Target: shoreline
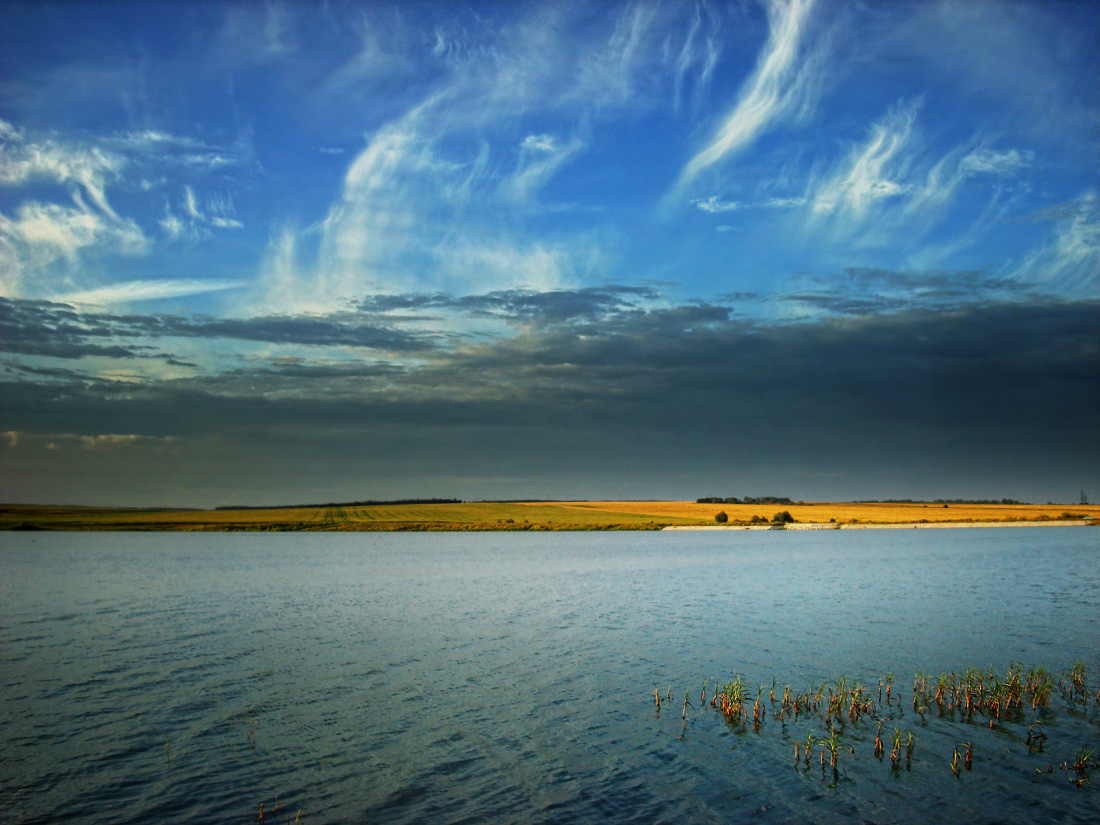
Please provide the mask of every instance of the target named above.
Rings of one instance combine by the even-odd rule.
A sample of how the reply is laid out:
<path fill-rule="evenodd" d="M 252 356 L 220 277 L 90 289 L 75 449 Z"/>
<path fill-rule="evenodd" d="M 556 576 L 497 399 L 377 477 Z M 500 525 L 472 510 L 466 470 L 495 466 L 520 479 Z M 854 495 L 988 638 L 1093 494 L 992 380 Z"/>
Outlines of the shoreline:
<path fill-rule="evenodd" d="M 662 531 L 824 531 L 882 529 L 938 529 L 1036 527 L 1061 526 L 1093 526 L 1098 523 L 1094 520 L 1075 519 L 1071 520 L 965 522 L 889 523 L 833 524 L 813 523 L 797 523 L 782 525 L 675 525 L 663 527 Z"/>
<path fill-rule="evenodd" d="M 954 522 L 908 523 L 903 522 L 844 524 L 814 523 L 791 523 L 780 525 L 743 525 L 581 524 L 573 523 L 514 525 L 475 523 L 426 522 L 312 526 L 307 524 L 201 524 L 181 525 L 137 523 L 22 525 L 0 527 L 0 532 L 121 532 L 192 533 L 250 533 L 265 532 L 288 533 L 382 533 L 437 532 L 465 533 L 474 532 L 506 532 L 511 533 L 574 532 L 759 531 L 811 532 L 847 530 L 877 530 L 1003 528 L 1080 527 L 1100 526 L 1097 520 L 1073 520 Z"/>
<path fill-rule="evenodd" d="M 628 531 L 687 530 L 820 530 L 1000 527 L 1019 526 L 1081 526 L 1100 523 L 1100 505 L 950 505 L 824 502 L 796 502 L 775 513 L 775 505 L 715 504 L 668 501 L 535 501 L 531 502 L 471 502 L 313 506 L 266 509 L 226 509 L 210 510 L 97 508 L 23 505 L 0 505 L 0 530 L 202 532 L 405 532 L 417 531 L 487 532 L 624 530 Z"/>

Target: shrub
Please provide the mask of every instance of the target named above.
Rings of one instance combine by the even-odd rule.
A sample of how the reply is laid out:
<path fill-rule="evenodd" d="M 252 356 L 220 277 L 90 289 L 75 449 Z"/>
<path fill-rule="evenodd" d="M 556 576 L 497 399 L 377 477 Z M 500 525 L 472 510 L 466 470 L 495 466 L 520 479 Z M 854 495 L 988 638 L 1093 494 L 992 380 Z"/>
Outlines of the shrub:
<path fill-rule="evenodd" d="M 723 511 L 721 511 L 715 515 L 715 521 L 719 523 L 726 523 L 728 520 L 728 515 Z"/>
<path fill-rule="evenodd" d="M 782 511 L 775 514 L 772 519 L 772 523 L 782 524 L 793 523 L 794 519 L 788 511 Z"/>

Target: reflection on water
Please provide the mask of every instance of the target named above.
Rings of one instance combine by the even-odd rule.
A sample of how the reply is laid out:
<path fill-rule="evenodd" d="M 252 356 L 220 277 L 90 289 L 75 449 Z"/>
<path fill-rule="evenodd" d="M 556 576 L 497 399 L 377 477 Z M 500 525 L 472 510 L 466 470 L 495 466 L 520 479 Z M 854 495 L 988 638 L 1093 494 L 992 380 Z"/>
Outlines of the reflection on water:
<path fill-rule="evenodd" d="M 733 732 L 697 697 L 703 681 L 740 674 L 752 685 L 790 682 L 797 690 L 845 675 L 875 686 L 888 669 L 911 701 L 912 674 L 1023 663 L 1059 671 L 1074 659 L 1086 659 L 1096 682 L 1100 633 L 1100 529 L 1046 528 L 829 533 L 333 534 L 8 534 L 0 536 L 0 730 L 0 807 L 7 822 L 140 822 L 253 821 L 261 800 L 307 822 L 610 821 L 962 821 L 1094 821 L 1096 794 L 1033 772 L 1097 741 L 1097 724 L 1064 712 L 1049 720 L 1046 755 L 1019 757 L 1023 730 L 954 729 L 943 720 L 904 719 L 920 740 L 912 772 L 894 775 L 869 754 L 874 730 L 850 732 L 856 750 L 836 784 L 792 767 L 794 742 L 806 738 L 804 725 Z M 950 771 L 951 738 L 981 740 L 974 771 L 955 780 Z M 674 708 L 655 715 L 652 692 L 657 685 L 679 694 Z M 687 689 L 695 694 L 686 724 L 678 707 Z"/>

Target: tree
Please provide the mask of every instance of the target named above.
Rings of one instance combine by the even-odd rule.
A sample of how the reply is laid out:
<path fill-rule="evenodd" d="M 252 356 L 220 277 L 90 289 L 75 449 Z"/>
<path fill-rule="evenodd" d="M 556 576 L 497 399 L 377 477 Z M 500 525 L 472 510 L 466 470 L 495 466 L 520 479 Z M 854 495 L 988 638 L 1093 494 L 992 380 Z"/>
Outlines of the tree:
<path fill-rule="evenodd" d="M 728 520 L 728 515 L 723 511 L 721 511 L 715 515 L 715 521 L 719 523 L 726 523 Z"/>
<path fill-rule="evenodd" d="M 794 519 L 788 511 L 782 511 L 775 514 L 772 519 L 772 523 L 783 524 L 793 523 Z"/>

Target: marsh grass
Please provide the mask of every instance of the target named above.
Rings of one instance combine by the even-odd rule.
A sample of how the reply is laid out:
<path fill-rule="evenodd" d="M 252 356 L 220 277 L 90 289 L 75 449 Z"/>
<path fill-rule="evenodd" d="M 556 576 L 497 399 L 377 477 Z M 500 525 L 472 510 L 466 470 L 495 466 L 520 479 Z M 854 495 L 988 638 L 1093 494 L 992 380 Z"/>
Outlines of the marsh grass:
<path fill-rule="evenodd" d="M 842 775 L 842 754 L 868 746 L 877 762 L 889 752 L 889 769 L 896 777 L 903 769 L 912 771 L 918 737 L 903 721 L 907 716 L 926 731 L 934 750 L 947 745 L 946 757 L 930 752 L 923 761 L 929 765 L 945 757 L 954 777 L 975 770 L 976 739 L 985 742 L 986 752 L 1003 749 L 1005 758 L 1022 749 L 1022 757 L 1043 753 L 1049 727 L 1064 713 L 1070 722 L 1100 723 L 1100 692 L 1089 683 L 1089 669 L 1081 662 L 1074 662 L 1057 680 L 1049 670 L 1012 663 L 1004 672 L 975 668 L 937 674 L 917 673 L 913 681 L 912 713 L 908 712 L 891 673 L 880 679 L 874 693 L 853 677 L 843 676 L 796 691 L 788 683 L 777 696 L 778 680 L 759 687 L 754 701 L 740 673 L 724 683 L 715 682 L 710 704 L 733 732 L 744 734 L 750 724 L 753 733 L 763 735 L 770 730 L 794 747 L 794 765 L 809 770 L 816 750 L 823 780 L 831 774 L 834 785 Z M 1088 786 L 1097 763 L 1092 749 L 1080 749 L 1060 764 L 1067 778 L 1080 788 Z M 812 721 L 804 741 L 788 739 L 787 721 Z M 691 706 L 686 693 L 681 717 L 687 725 Z M 703 685 L 700 713 L 705 710 L 708 680 Z M 965 739 L 956 737 L 960 727 L 969 732 Z M 1063 750 L 1069 743 L 1061 736 L 1058 743 Z M 892 729 L 886 742 L 884 733 L 888 725 Z M 988 727 L 985 737 L 975 735 Z"/>
<path fill-rule="evenodd" d="M 265 810 L 265 802 L 261 801 L 259 805 L 258 813 L 254 821 L 260 823 L 270 822 L 276 825 L 281 822 L 289 823 L 301 823 L 302 808 L 298 810 L 293 820 L 290 819 L 289 811 L 287 809 L 285 803 L 280 803 L 277 794 L 271 806 Z"/>

